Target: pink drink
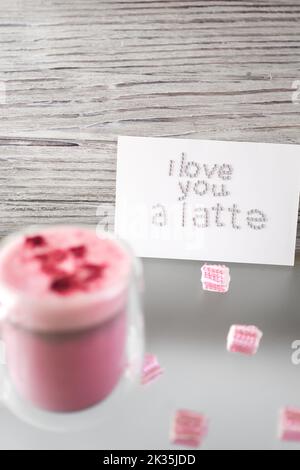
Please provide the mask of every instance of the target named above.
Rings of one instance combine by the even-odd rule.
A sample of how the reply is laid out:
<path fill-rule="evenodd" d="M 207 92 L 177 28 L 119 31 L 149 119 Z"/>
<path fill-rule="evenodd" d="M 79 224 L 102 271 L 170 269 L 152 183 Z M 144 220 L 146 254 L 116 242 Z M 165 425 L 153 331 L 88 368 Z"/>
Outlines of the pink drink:
<path fill-rule="evenodd" d="M 8 371 L 19 394 L 40 408 L 64 412 L 80 410 L 99 403 L 111 393 L 123 374 L 126 360 L 125 351 L 127 332 L 127 301 L 131 262 L 130 255 L 115 241 L 98 237 L 92 230 L 70 227 L 58 227 L 40 231 L 34 234 L 19 236 L 6 245 L 0 252 L 0 290 L 5 316 L 2 326 L 2 335 L 6 345 Z"/>

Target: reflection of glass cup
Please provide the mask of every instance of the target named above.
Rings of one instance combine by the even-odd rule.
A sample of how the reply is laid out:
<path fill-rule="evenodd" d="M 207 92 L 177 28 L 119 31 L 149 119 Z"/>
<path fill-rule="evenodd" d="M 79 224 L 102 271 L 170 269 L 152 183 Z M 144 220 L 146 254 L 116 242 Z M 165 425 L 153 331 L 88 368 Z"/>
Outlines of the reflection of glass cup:
<path fill-rule="evenodd" d="M 132 301 L 137 305 L 137 293 L 134 286 L 133 266 L 135 262 L 128 249 L 118 242 L 106 236 L 99 238 L 93 230 L 71 227 L 55 227 L 19 234 L 5 241 L 0 251 L 0 294 L 3 316 L 1 326 L 1 334 L 5 344 L 8 376 L 19 396 L 37 407 L 48 411 L 71 412 L 85 409 L 100 402 L 110 395 L 126 372 L 139 369 L 142 358 L 142 347 L 134 352 L 127 338 L 134 332 L 134 337 L 142 344 L 142 322 L 139 308 L 132 313 Z M 133 357 L 137 364 L 131 363 Z"/>

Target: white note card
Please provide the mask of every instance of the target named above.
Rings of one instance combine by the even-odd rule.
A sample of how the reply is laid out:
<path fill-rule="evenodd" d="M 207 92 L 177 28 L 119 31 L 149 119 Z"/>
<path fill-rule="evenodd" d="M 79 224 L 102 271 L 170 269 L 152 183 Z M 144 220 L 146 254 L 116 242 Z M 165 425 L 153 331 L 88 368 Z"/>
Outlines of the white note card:
<path fill-rule="evenodd" d="M 208 261 L 290 265 L 294 265 L 299 200 L 300 166 L 300 146 L 290 145 L 232 142 L 192 140 L 187 139 L 127 137 L 119 137 L 118 147 L 115 231 L 117 236 L 129 242 L 138 256 L 143 257 L 183 259 Z"/>

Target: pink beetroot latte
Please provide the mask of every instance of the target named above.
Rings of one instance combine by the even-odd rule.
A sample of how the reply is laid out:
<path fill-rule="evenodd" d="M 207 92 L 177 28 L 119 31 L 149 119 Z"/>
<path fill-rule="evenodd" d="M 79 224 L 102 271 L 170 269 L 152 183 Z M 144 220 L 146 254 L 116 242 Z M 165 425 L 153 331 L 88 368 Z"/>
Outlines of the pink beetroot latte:
<path fill-rule="evenodd" d="M 127 315 L 127 301 L 131 270 L 131 256 L 119 243 L 111 239 L 98 237 L 94 231 L 76 227 L 55 227 L 12 238 L 0 249 L 0 296 L 4 312 L 1 331 L 6 347 L 8 368 L 11 379 L 20 395 L 42 409 L 64 412 L 80 410 L 99 403 L 111 393 L 118 383 L 124 371 L 126 359 Z"/>

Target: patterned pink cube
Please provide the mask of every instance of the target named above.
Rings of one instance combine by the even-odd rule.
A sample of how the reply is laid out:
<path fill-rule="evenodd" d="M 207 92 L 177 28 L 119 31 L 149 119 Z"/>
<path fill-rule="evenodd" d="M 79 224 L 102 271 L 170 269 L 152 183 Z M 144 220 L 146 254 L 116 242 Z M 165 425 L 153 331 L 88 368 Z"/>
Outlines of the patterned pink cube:
<path fill-rule="evenodd" d="M 279 438 L 283 441 L 296 441 L 300 442 L 300 409 L 292 408 L 286 408 L 281 410 L 280 414 L 279 423 Z"/>
<path fill-rule="evenodd" d="M 151 354 L 146 354 L 144 360 L 143 371 L 141 381 L 142 384 L 145 385 L 155 380 L 160 376 L 162 375 L 164 371 L 160 366 L 159 364 L 156 356 Z"/>
<path fill-rule="evenodd" d="M 230 282 L 229 268 L 223 265 L 210 265 L 206 264 L 201 267 L 202 275 L 201 282 L 202 280 L 203 289 L 208 291 L 224 293 L 228 291 Z"/>
<path fill-rule="evenodd" d="M 185 410 L 177 410 L 172 425 L 171 430 L 170 441 L 174 444 L 191 447 L 199 447 L 202 443 L 203 439 L 207 436 L 208 424 L 207 419 L 203 415 L 196 412 Z"/>
<path fill-rule="evenodd" d="M 204 290 L 208 291 L 221 293 L 225 293 L 228 291 L 229 287 L 229 284 L 228 286 L 218 285 L 211 282 L 206 282 L 206 281 L 202 283 L 203 287 Z"/>
<path fill-rule="evenodd" d="M 236 353 L 240 353 L 250 355 L 254 355 L 257 353 L 263 334 L 256 326 L 233 325 L 230 329 L 227 340 L 227 347 L 228 351 Z"/>

